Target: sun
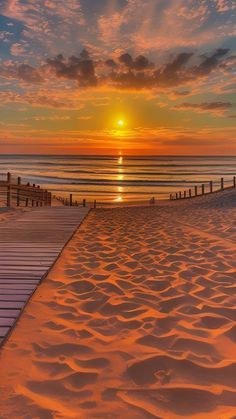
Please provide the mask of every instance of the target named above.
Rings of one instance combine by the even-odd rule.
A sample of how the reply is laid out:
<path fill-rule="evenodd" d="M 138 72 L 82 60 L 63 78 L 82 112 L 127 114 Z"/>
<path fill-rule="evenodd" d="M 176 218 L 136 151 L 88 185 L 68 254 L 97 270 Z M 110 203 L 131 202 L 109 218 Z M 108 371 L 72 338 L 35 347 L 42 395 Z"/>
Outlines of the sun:
<path fill-rule="evenodd" d="M 124 125 L 124 120 L 120 119 L 119 121 L 118 119 L 118 125 L 121 129 Z"/>

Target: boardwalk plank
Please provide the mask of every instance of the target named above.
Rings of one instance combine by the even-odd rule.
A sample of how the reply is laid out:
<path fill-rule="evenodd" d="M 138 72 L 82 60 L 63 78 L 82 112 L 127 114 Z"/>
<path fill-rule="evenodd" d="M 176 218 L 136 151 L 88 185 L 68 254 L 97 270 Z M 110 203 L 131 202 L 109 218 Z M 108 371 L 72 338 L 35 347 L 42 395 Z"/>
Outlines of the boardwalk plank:
<path fill-rule="evenodd" d="M 0 317 L 3 318 L 14 318 L 14 319 L 18 317 L 20 313 L 20 310 L 18 309 L 0 309 Z"/>
<path fill-rule="evenodd" d="M 5 337 L 19 316 L 24 306 L 42 279 L 47 273 L 59 255 L 65 245 L 89 211 L 88 208 L 51 207 L 44 208 L 38 208 L 24 213 L 18 218 L 0 226 L 0 344 L 3 342 Z"/>
<path fill-rule="evenodd" d="M 0 327 L 3 326 L 12 326 L 14 322 L 14 318 L 0 318 Z"/>
<path fill-rule="evenodd" d="M 6 336 L 10 329 L 10 327 L 0 327 L 0 337 L 2 337 Z"/>

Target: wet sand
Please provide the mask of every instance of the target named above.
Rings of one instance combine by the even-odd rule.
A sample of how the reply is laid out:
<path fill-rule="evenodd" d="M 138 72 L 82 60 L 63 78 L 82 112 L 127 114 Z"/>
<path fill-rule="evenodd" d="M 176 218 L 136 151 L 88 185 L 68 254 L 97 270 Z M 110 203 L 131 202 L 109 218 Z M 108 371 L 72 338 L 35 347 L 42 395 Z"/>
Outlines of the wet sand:
<path fill-rule="evenodd" d="M 161 203 L 156 207 L 101 209 L 92 211 L 63 252 L 60 258 L 41 285 L 26 308 L 17 326 L 1 351 L 0 364 L 0 415 L 1 419 L 16 418 L 65 418 L 92 419 L 191 418 L 232 419 L 236 417 L 236 256 L 236 193 L 235 190 L 181 202 Z"/>

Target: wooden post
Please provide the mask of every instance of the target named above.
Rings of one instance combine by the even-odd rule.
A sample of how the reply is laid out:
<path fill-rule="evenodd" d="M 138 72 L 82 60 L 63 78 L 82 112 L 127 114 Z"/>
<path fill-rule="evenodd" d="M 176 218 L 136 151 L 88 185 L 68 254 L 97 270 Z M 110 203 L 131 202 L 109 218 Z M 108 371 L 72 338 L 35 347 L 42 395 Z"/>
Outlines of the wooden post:
<path fill-rule="evenodd" d="M 172 194 L 170 194 L 170 200 L 172 200 Z"/>
<path fill-rule="evenodd" d="M 214 192 L 213 191 L 213 183 L 214 182 L 210 181 L 210 193 Z"/>
<path fill-rule="evenodd" d="M 7 181 L 8 185 L 7 190 L 7 207 L 11 207 L 11 202 L 12 204 L 11 200 L 12 196 L 11 183 L 11 173 L 8 172 L 7 175 Z"/>
<path fill-rule="evenodd" d="M 47 190 L 44 190 L 43 196 L 43 200 L 44 206 L 47 206 L 48 200 L 48 194 Z"/>
<path fill-rule="evenodd" d="M 189 190 L 189 198 L 193 197 L 192 196 L 192 192 L 190 188 Z"/>
<path fill-rule="evenodd" d="M 234 176 L 233 179 L 233 186 L 235 189 L 236 185 L 236 176 Z"/>
<path fill-rule="evenodd" d="M 41 191 L 37 191 L 36 194 L 36 206 L 38 207 L 39 206 L 40 192 Z M 40 187 L 38 184 L 37 189 L 40 189 Z"/>
<path fill-rule="evenodd" d="M 29 181 L 26 186 L 25 195 L 26 193 L 25 206 L 28 207 L 29 205 L 29 194 L 27 186 L 28 188 L 30 185 Z"/>
<path fill-rule="evenodd" d="M 186 191 L 184 191 L 184 199 L 186 199 Z"/>
<path fill-rule="evenodd" d="M 180 190 L 179 195 L 179 199 L 182 199 L 182 192 Z"/>
<path fill-rule="evenodd" d="M 20 206 L 20 189 L 21 181 L 21 177 L 18 177 L 17 180 L 17 186 L 18 184 L 17 193 L 17 203 L 16 201 L 17 206 Z"/>
<path fill-rule="evenodd" d="M 198 188 L 199 187 L 195 186 L 195 196 L 199 195 L 198 194 Z"/>
<path fill-rule="evenodd" d="M 206 194 L 205 193 L 205 186 L 206 185 L 202 184 L 202 195 Z"/>
<path fill-rule="evenodd" d="M 83 199 L 83 207 L 86 207 L 86 199 Z"/>
<path fill-rule="evenodd" d="M 52 202 L 52 194 L 50 191 L 48 194 L 49 199 L 48 200 L 48 205 L 51 206 Z"/>
<path fill-rule="evenodd" d="M 96 208 L 96 204 L 97 204 L 95 199 L 94 202 L 94 208 Z"/>
<path fill-rule="evenodd" d="M 224 190 L 224 178 L 221 178 L 221 190 Z"/>
<path fill-rule="evenodd" d="M 71 194 L 70 193 L 69 204 L 70 207 L 73 206 L 73 195 Z"/>
<path fill-rule="evenodd" d="M 34 187 L 35 189 L 35 184 L 33 184 L 32 197 L 31 196 L 32 200 L 32 207 L 34 207 L 34 200 L 35 194 Z"/>

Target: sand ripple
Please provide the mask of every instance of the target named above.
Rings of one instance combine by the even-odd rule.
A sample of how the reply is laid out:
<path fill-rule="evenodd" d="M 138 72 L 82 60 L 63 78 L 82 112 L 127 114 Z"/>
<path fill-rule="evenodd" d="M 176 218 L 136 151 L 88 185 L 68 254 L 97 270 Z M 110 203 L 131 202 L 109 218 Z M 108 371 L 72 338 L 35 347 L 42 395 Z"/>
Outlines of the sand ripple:
<path fill-rule="evenodd" d="M 1 398 L 1 418 L 105 418 L 195 418 L 233 419 L 236 415 L 236 314 L 235 277 L 236 223 L 235 194 L 230 201 L 228 192 L 222 196 L 222 206 L 218 205 L 220 199 L 206 199 L 201 206 L 196 201 L 152 208 L 130 208 L 93 211 L 64 251 L 60 259 L 36 293 L 4 349 L 1 358 L 2 377 L 0 382 Z"/>

